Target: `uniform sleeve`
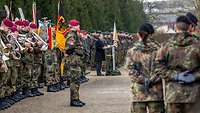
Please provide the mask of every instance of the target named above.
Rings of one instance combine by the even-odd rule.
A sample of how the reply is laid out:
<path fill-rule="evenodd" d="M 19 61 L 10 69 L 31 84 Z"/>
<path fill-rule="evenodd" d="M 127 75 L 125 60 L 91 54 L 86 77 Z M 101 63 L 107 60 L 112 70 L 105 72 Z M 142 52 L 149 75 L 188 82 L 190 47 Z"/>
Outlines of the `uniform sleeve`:
<path fill-rule="evenodd" d="M 138 59 L 134 57 L 137 56 L 139 53 L 138 52 L 134 50 L 134 48 L 133 48 L 129 50 L 128 50 L 127 54 L 126 63 L 126 67 L 129 71 L 129 75 L 132 82 L 139 83 L 143 83 L 145 78 L 143 77 L 145 76 L 141 75 L 136 71 L 139 71 L 134 68 L 134 65 L 136 65 L 134 61 L 135 60 L 136 60 Z"/>
<path fill-rule="evenodd" d="M 169 52 L 169 48 L 165 46 L 162 46 L 157 52 L 156 57 L 156 61 L 155 59 L 156 65 L 156 67 L 154 72 L 156 76 L 159 76 L 167 80 L 171 80 L 174 76 L 175 75 L 177 74 L 177 71 L 173 68 L 168 65 L 170 65 L 171 57 Z"/>

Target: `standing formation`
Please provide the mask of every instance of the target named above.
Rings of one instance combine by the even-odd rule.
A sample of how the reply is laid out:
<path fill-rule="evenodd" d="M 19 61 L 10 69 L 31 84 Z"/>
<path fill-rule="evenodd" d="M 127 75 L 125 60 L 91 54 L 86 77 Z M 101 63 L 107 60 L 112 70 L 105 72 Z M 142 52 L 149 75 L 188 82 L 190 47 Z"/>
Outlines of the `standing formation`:
<path fill-rule="evenodd" d="M 195 31 L 197 24 L 198 20 L 192 13 L 188 13 L 184 16 L 180 16 L 177 18 L 175 26 L 176 32 L 175 36 L 169 39 L 168 41 L 161 44 L 158 43 L 154 40 L 150 40 L 150 36 L 153 32 L 153 28 L 150 24 L 146 23 L 142 25 L 138 33 L 138 38 L 139 42 L 134 44 L 136 45 L 128 51 L 127 67 L 130 71 L 129 75 L 130 75 L 132 83 L 131 89 L 132 87 L 133 100 L 131 112 L 134 113 L 191 113 L 198 113 L 197 107 L 199 102 L 200 94 L 200 84 L 199 80 L 200 58 L 200 44 L 199 39 L 197 35 L 195 35 Z"/>

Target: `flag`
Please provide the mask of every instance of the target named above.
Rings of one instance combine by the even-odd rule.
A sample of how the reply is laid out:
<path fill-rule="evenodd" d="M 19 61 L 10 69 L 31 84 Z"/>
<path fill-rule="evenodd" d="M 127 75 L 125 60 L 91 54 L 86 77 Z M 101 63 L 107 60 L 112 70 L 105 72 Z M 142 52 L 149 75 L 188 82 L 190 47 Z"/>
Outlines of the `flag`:
<path fill-rule="evenodd" d="M 53 49 L 53 42 L 52 31 L 52 27 L 50 25 L 47 30 L 48 36 L 48 47 L 49 49 Z"/>
<path fill-rule="evenodd" d="M 65 46 L 65 40 L 66 42 L 65 38 L 65 34 L 64 36 L 66 29 L 64 29 L 62 25 L 64 22 L 65 21 L 64 16 L 64 11 L 63 0 L 59 0 L 58 5 L 58 18 L 56 28 L 56 47 L 59 48 L 60 51 L 63 52 L 64 52 Z M 64 62 L 61 62 L 60 66 L 61 76 L 63 76 L 64 72 Z"/>
<path fill-rule="evenodd" d="M 37 2 L 33 1 L 32 8 L 32 17 L 33 15 L 32 20 L 33 18 L 32 22 L 35 24 L 37 24 L 36 20 L 37 22 L 36 11 L 36 3 Z"/>
<path fill-rule="evenodd" d="M 63 0 L 59 0 L 58 5 L 58 17 L 56 29 L 56 47 L 60 49 L 60 51 L 64 52 L 65 46 L 65 35 L 64 37 L 65 30 L 62 25 L 62 24 L 65 20 L 63 16 L 64 15 L 63 4 Z"/>

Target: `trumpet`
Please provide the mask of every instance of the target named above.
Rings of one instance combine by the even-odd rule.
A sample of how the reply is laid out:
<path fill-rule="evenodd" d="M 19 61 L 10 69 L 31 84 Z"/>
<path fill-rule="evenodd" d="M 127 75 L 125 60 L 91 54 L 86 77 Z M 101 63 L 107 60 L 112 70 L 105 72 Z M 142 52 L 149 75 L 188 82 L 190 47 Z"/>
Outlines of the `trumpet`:
<path fill-rule="evenodd" d="M 31 32 L 32 36 L 37 40 L 42 42 L 44 44 L 41 48 L 41 50 L 46 51 L 48 49 L 48 45 L 37 33 L 33 32 Z"/>
<path fill-rule="evenodd" d="M 16 37 L 15 38 L 12 34 L 8 34 L 7 37 L 11 36 L 11 40 L 12 38 L 18 47 L 20 51 L 23 51 L 25 48 L 21 46 L 21 45 L 18 41 Z"/>
<path fill-rule="evenodd" d="M 25 50 L 25 48 L 21 46 L 17 39 L 12 35 L 14 34 L 9 34 L 6 36 L 11 38 L 11 42 L 12 41 L 15 43 L 11 46 L 14 46 L 12 47 L 13 51 L 9 53 L 13 56 L 13 58 L 17 60 L 21 59 L 21 55 L 20 52 L 17 51 L 21 51 Z M 16 45 L 18 48 L 13 47 Z"/>
<path fill-rule="evenodd" d="M 5 70 L 3 71 L 7 72 L 8 70 L 8 69 L 7 65 L 5 61 L 9 60 L 9 58 L 5 56 L 5 54 L 4 53 L 0 51 L 0 60 L 2 60 L 3 64 L 5 67 L 4 68 Z"/>

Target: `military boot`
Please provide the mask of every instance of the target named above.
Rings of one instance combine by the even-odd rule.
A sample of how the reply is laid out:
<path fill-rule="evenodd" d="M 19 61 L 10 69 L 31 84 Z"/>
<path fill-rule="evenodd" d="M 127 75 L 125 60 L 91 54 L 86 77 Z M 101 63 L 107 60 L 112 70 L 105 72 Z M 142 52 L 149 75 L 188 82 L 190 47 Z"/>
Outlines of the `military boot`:
<path fill-rule="evenodd" d="M 41 92 L 37 89 L 39 88 L 33 88 L 32 90 L 31 88 L 31 93 L 35 96 L 40 96 L 45 94 Z"/>
<path fill-rule="evenodd" d="M 10 96 L 10 99 L 16 102 L 19 102 L 20 100 L 16 94 L 16 92 L 14 93 Z"/>
<path fill-rule="evenodd" d="M 60 82 L 59 84 L 60 86 L 60 90 L 64 90 L 65 89 L 65 85 L 64 82 Z"/>
<path fill-rule="evenodd" d="M 11 105 L 3 99 L 1 97 L 0 100 L 0 111 L 3 110 L 4 110 L 8 108 L 12 106 Z"/>
<path fill-rule="evenodd" d="M 60 92 L 61 87 L 60 89 L 60 85 L 61 84 L 58 83 L 54 84 L 54 86 L 58 93 L 59 90 Z"/>
<path fill-rule="evenodd" d="M 26 97 L 34 97 L 34 95 L 32 94 L 30 89 L 26 88 L 24 88 L 22 94 Z"/>
<path fill-rule="evenodd" d="M 14 105 L 16 102 L 14 100 L 10 99 L 9 95 L 8 97 L 5 97 L 4 100 L 6 102 L 10 104 L 10 105 Z"/>
<path fill-rule="evenodd" d="M 83 106 L 87 104 L 83 102 L 84 101 L 78 100 L 79 102 L 83 104 Z"/>
<path fill-rule="evenodd" d="M 78 100 L 72 100 L 70 104 L 70 106 L 77 107 L 83 107 L 84 106 L 83 103 L 82 103 Z"/>
<path fill-rule="evenodd" d="M 52 85 L 48 85 L 47 88 L 47 92 L 57 92 L 56 88 Z"/>

